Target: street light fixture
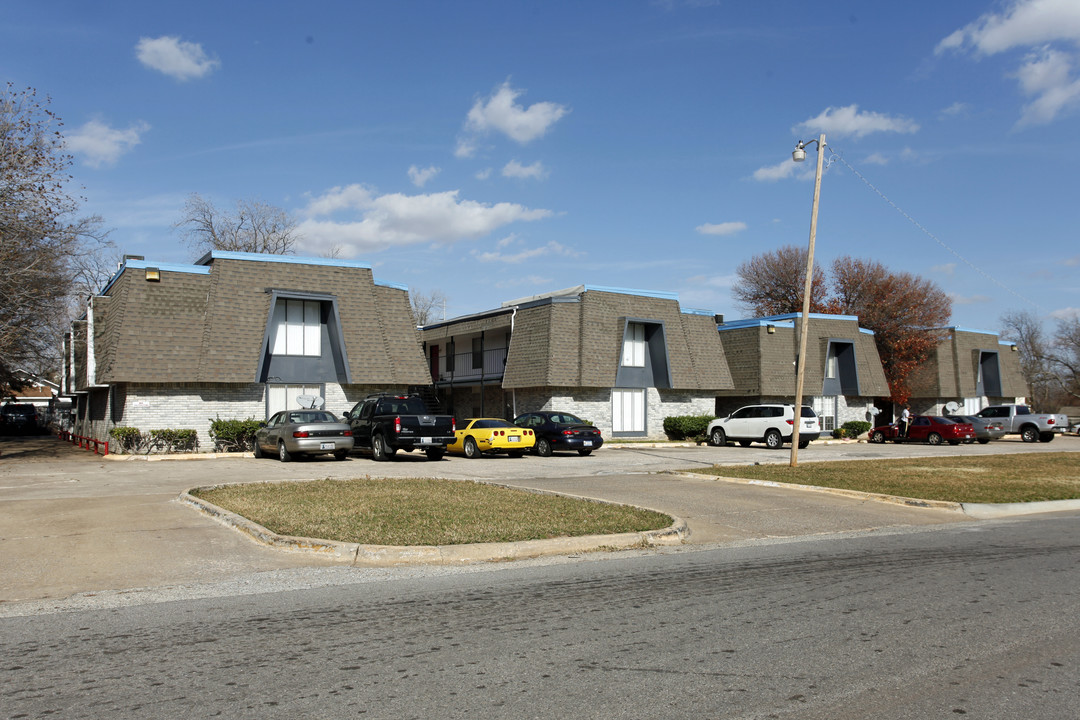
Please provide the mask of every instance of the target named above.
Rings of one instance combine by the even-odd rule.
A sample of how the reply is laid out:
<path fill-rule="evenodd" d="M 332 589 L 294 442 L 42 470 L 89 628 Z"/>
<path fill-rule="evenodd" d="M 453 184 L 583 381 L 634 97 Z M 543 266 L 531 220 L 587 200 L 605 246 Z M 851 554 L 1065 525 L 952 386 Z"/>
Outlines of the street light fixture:
<path fill-rule="evenodd" d="M 810 143 L 816 143 L 818 154 L 814 189 L 804 292 L 796 377 L 796 387 L 791 447 L 790 466 L 795 467 L 798 463 L 798 447 L 802 417 L 801 413 L 804 384 L 804 375 L 809 319 L 809 313 L 813 274 L 813 262 L 820 191 L 825 143 L 825 135 L 823 132 L 818 139 L 798 142 L 792 156 L 793 162 L 803 162 L 806 157 L 805 147 Z"/>

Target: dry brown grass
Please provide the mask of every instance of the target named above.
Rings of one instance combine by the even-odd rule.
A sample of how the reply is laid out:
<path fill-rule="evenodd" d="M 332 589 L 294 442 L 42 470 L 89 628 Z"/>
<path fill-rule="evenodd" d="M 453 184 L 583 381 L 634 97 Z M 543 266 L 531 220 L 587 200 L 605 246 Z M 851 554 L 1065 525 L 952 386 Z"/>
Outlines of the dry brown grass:
<path fill-rule="evenodd" d="M 1080 498 L 1080 453 L 1023 453 L 1017 454 L 972 457 L 924 458 L 807 463 L 793 468 L 787 465 L 719 466 L 691 471 L 713 475 L 836 488 L 922 499 L 977 503 L 1008 503 Z"/>
<path fill-rule="evenodd" d="M 387 545 L 440 545 L 512 541 L 655 530 L 671 525 L 671 517 L 651 511 L 535 493 L 470 482 L 429 479 L 364 479 L 236 485 L 194 492 L 199 497 L 257 523 L 278 534 L 357 543 Z"/>

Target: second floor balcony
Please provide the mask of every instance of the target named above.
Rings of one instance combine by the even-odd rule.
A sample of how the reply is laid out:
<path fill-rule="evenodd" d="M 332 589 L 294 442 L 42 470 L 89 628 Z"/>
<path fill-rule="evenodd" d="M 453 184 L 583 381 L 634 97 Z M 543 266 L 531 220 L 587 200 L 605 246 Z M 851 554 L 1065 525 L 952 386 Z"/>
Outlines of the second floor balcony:
<path fill-rule="evenodd" d="M 477 351 L 459 352 L 452 355 L 442 355 L 437 358 L 429 358 L 433 380 L 437 385 L 494 380 L 500 380 L 504 375 L 508 349 L 504 347 Z"/>

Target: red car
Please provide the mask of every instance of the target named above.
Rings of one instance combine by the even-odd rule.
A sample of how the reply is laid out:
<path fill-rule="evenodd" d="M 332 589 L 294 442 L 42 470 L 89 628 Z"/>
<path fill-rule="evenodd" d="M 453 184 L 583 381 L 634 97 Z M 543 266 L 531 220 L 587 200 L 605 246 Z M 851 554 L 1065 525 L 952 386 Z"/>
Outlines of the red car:
<path fill-rule="evenodd" d="M 870 433 L 870 442 L 883 443 L 890 439 L 896 442 L 926 442 L 932 445 L 937 445 L 947 441 L 950 445 L 974 442 L 976 438 L 975 428 L 969 423 L 957 422 L 941 416 L 912 416 L 907 437 L 899 437 L 899 428 L 895 425 L 887 425 L 874 428 Z"/>

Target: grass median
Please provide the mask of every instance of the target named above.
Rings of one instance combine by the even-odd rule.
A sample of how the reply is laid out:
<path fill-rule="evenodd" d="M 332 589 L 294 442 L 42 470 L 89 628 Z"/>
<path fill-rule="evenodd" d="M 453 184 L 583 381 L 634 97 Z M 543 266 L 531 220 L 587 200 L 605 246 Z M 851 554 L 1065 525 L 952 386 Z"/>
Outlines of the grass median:
<path fill-rule="evenodd" d="M 364 479 L 233 485 L 193 492 L 196 496 L 257 523 L 277 534 L 365 544 L 410 546 L 502 542 L 646 531 L 668 527 L 673 519 L 661 513 L 629 507 L 529 492 L 471 482 L 430 479 Z"/>
<path fill-rule="evenodd" d="M 788 465 L 775 464 L 748 466 L 715 466 L 703 469 L 695 468 L 691 472 L 730 477 L 843 489 L 921 499 L 973 503 L 1016 503 L 1080 498 L 1080 453 L 1022 453 L 1017 454 L 971 457 L 923 458 L 805 463 L 793 468 Z"/>

